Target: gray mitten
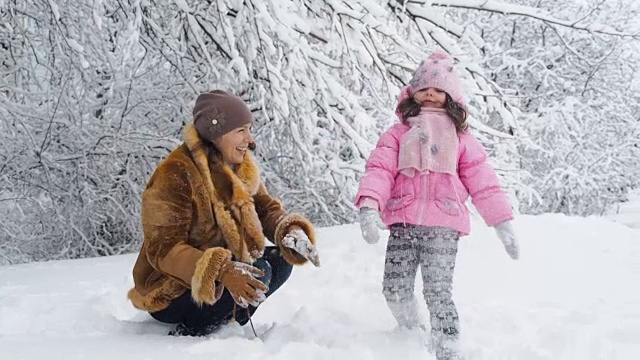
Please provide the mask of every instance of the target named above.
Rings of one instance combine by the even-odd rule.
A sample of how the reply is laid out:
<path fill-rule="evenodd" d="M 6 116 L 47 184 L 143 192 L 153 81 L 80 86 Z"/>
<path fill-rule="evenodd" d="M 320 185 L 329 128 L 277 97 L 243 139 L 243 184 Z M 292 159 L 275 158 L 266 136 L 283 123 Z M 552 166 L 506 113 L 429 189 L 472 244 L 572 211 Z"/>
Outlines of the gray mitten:
<path fill-rule="evenodd" d="M 513 226 L 511 221 L 507 220 L 495 226 L 495 230 L 499 238 L 502 242 L 507 252 L 512 259 L 517 260 L 519 257 L 519 246 Z"/>
<path fill-rule="evenodd" d="M 386 228 L 385 224 L 383 223 L 377 210 L 367 207 L 361 207 L 359 215 L 359 221 L 361 229 L 362 235 L 366 242 L 370 244 L 374 244 L 378 242 L 380 237 L 380 230 L 385 230 Z"/>

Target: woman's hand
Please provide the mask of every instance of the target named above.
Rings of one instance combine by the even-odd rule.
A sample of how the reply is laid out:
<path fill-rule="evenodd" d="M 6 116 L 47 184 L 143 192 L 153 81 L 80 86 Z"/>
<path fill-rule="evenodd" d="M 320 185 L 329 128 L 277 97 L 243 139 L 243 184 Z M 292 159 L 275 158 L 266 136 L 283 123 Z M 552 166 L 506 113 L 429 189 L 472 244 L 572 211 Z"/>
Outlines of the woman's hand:
<path fill-rule="evenodd" d="M 308 260 L 316 267 L 320 266 L 319 256 L 316 247 L 312 244 L 307 235 L 300 227 L 293 225 L 289 229 L 289 231 L 282 240 L 282 246 L 289 248 Z"/>
<path fill-rule="evenodd" d="M 259 276 L 264 276 L 264 271 L 248 264 L 232 261 L 227 261 L 222 266 L 217 280 L 227 289 L 236 303 L 240 306 L 245 308 L 249 305 L 257 306 L 266 299 L 266 294 L 269 288 L 263 283 L 254 277 Z"/>

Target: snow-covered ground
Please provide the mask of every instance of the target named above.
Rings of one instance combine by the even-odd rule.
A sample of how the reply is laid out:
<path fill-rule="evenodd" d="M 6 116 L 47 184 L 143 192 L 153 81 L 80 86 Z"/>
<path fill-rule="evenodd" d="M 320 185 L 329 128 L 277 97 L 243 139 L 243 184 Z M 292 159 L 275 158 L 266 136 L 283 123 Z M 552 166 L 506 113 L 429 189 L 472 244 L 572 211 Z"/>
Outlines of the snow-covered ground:
<path fill-rule="evenodd" d="M 606 217 L 616 222 L 629 226 L 633 228 L 640 229 L 640 189 L 630 194 L 628 201 L 616 205 L 611 209 L 611 213 Z"/>
<path fill-rule="evenodd" d="M 427 350 L 421 334 L 398 331 L 381 295 L 381 280 L 385 242 L 370 246 L 362 240 L 357 224 L 319 229 L 319 246 L 322 258 L 322 268 L 305 267 L 296 269 L 288 283 L 262 306 L 253 319 L 260 338 L 253 338 L 250 330 L 233 325 L 208 338 L 180 338 L 165 336 L 170 328 L 152 320 L 148 315 L 131 308 L 124 295 L 132 283 L 130 273 L 135 255 L 0 267 L 0 359 L 137 359 L 171 360 L 180 359 L 260 359 L 435 359 Z M 462 240 L 455 279 L 454 294 L 462 320 L 463 346 L 469 360 L 640 359 L 640 231 L 600 218 L 578 218 L 560 215 L 522 216 L 515 223 L 521 239 L 521 261 L 510 260 L 492 231 L 476 219 L 473 224 L 473 235 Z M 419 284 L 416 291 L 421 299 Z"/>

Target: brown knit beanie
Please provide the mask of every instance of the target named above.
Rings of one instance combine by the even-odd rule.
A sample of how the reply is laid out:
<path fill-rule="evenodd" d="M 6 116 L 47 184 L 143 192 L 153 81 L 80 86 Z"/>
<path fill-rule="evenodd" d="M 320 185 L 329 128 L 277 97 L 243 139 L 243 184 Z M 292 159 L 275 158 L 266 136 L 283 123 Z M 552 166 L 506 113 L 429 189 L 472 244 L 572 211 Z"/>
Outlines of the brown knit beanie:
<path fill-rule="evenodd" d="M 219 137 L 232 130 L 253 122 L 253 115 L 249 109 L 241 98 L 227 92 L 220 90 L 215 90 L 211 92 L 200 94 L 197 99 L 193 111 L 193 119 L 195 127 L 200 137 L 208 141 L 212 142 Z"/>

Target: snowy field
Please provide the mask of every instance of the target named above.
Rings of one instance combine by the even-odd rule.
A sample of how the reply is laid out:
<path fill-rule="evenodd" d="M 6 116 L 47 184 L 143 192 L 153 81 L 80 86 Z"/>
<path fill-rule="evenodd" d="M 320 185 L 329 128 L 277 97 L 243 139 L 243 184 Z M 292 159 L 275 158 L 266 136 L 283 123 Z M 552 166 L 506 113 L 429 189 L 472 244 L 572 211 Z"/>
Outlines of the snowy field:
<path fill-rule="evenodd" d="M 626 225 L 633 228 L 640 229 L 640 191 L 637 190 L 630 195 L 628 201 L 621 203 L 615 205 L 611 210 L 611 214 L 606 217 L 618 223 Z"/>
<path fill-rule="evenodd" d="M 297 267 L 288 283 L 262 306 L 253 319 L 260 338 L 254 337 L 249 327 L 229 326 L 209 338 L 179 338 L 164 336 L 170 329 L 131 307 L 124 295 L 132 283 L 130 272 L 135 259 L 134 255 L 0 267 L 0 359 L 23 359 L 152 359 L 156 360 L 197 359 L 287 360 L 292 359 L 435 359 L 426 349 L 423 334 L 397 330 L 380 291 L 385 242 L 370 246 L 362 240 L 357 224 L 319 229 L 322 268 Z M 455 277 L 454 294 L 460 313 L 463 333 L 462 345 L 468 360 L 640 359 L 640 231 L 600 218 L 578 218 L 559 215 L 522 216 L 516 221 L 521 243 L 521 260 L 517 263 L 509 259 L 492 230 L 475 219 L 472 236 L 462 239 Z"/>

